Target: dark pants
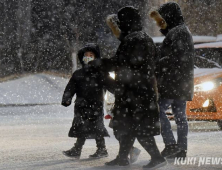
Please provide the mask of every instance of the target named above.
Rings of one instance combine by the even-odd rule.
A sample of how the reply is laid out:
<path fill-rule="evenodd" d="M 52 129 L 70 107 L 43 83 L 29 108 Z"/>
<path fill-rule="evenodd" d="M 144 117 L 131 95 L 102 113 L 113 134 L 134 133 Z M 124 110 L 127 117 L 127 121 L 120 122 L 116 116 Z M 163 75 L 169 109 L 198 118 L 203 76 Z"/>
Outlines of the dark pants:
<path fill-rule="evenodd" d="M 97 148 L 100 149 L 105 149 L 106 148 L 105 144 L 105 140 L 104 137 L 98 137 L 94 140 L 96 140 Z M 77 138 L 77 140 L 75 144 L 74 144 L 76 148 L 81 149 L 82 149 L 83 145 L 85 144 L 86 138 Z"/>
<path fill-rule="evenodd" d="M 163 138 L 165 145 L 178 144 L 181 149 L 183 150 L 187 150 L 187 141 L 188 129 L 188 125 L 186 115 L 186 101 L 175 100 L 171 99 L 161 99 L 159 102 L 160 112 L 161 130 L 161 134 Z M 168 118 L 167 119 L 166 111 L 171 104 L 172 110 L 172 112 L 174 116 L 176 124 L 177 124 L 177 134 L 178 138 L 177 142 L 176 141 L 172 131 L 170 122 Z"/>
<path fill-rule="evenodd" d="M 133 146 L 135 139 L 139 140 L 138 141 L 145 150 L 150 154 L 152 160 L 153 159 L 161 159 L 163 158 L 160 153 L 155 141 L 155 138 L 154 138 L 151 133 L 150 136 L 140 136 L 136 135 L 135 128 L 140 128 L 138 127 L 134 127 L 137 125 L 134 125 L 134 121 L 142 121 L 145 112 L 146 113 L 150 108 L 146 106 L 149 101 L 148 101 L 138 104 L 125 102 L 125 105 L 122 101 L 118 101 L 115 103 L 120 103 L 120 105 L 116 105 L 113 112 L 114 112 L 113 124 L 114 130 L 114 134 L 119 143 L 120 146 L 118 155 L 120 160 L 124 160 L 128 159 L 128 157 L 130 150 Z M 157 109 L 154 104 L 153 109 L 157 111 L 157 117 L 160 117 Z M 136 119 L 136 120 L 129 116 L 130 114 L 133 115 L 139 119 Z M 155 117 L 155 114 L 151 114 L 154 115 Z"/>
<path fill-rule="evenodd" d="M 137 137 L 138 142 L 139 142 L 144 149 L 150 154 L 152 160 L 153 159 L 157 159 L 162 158 L 162 157 L 159 151 L 155 141 L 155 138 L 152 136 L 147 137 L 141 136 L 142 137 Z M 136 138 L 132 136 L 128 135 L 124 135 L 126 136 L 121 136 L 119 139 L 120 148 L 119 149 L 119 158 L 123 160 L 128 159 L 128 155 L 130 151 L 130 150 L 133 146 L 134 142 Z"/>

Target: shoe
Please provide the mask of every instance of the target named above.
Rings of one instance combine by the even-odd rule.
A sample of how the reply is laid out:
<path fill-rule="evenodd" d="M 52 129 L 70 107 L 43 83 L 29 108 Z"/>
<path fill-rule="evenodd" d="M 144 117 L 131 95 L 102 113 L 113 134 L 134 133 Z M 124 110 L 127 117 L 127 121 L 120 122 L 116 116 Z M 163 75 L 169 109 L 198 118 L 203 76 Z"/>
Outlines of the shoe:
<path fill-rule="evenodd" d="M 89 158 L 98 158 L 107 157 L 108 155 L 108 153 L 106 149 L 99 149 L 101 148 L 97 149 L 97 150 L 93 155 L 89 155 Z"/>
<path fill-rule="evenodd" d="M 185 159 L 187 155 L 187 150 L 181 150 L 180 152 L 176 154 L 176 158 L 177 157 Z"/>
<path fill-rule="evenodd" d="M 130 163 L 133 163 L 137 161 L 140 153 L 141 151 L 141 150 L 135 147 L 132 147 L 129 154 L 130 159 Z"/>
<path fill-rule="evenodd" d="M 130 163 L 129 159 L 125 159 L 121 160 L 119 158 L 118 165 L 121 167 L 125 167 L 130 165 Z"/>
<path fill-rule="evenodd" d="M 110 166 L 115 166 L 119 164 L 119 157 L 118 155 L 115 159 L 109 162 L 106 162 L 105 165 Z"/>
<path fill-rule="evenodd" d="M 174 155 L 169 157 L 169 159 L 174 159 L 185 160 L 186 159 L 187 151 L 188 150 L 181 150 L 181 151 Z"/>
<path fill-rule="evenodd" d="M 65 156 L 73 158 L 79 159 L 81 154 L 81 149 L 77 149 L 75 146 L 73 147 L 69 150 L 61 152 L 65 155 Z"/>
<path fill-rule="evenodd" d="M 176 155 L 179 151 L 180 153 L 180 150 L 177 144 L 174 144 L 170 145 L 166 145 L 166 146 L 162 152 L 161 153 L 162 156 L 166 158 L 167 158 L 171 156 Z"/>
<path fill-rule="evenodd" d="M 160 158 L 162 159 L 151 159 L 151 160 L 147 165 L 143 166 L 143 169 L 150 169 L 150 170 L 162 167 L 168 164 L 167 163 L 167 162 L 165 158 Z"/>

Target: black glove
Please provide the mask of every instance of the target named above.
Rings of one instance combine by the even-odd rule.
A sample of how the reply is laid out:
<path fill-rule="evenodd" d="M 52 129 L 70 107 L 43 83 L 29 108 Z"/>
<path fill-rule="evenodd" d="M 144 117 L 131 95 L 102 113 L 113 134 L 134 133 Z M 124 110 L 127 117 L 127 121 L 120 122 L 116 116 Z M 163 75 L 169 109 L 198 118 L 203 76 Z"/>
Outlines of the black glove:
<path fill-rule="evenodd" d="M 61 105 L 65 106 L 66 107 L 70 105 L 72 100 L 71 93 L 69 92 L 65 92 L 63 95 Z"/>
<path fill-rule="evenodd" d="M 66 100 L 68 101 L 62 101 L 61 105 L 66 106 L 64 107 L 69 107 L 67 106 L 71 105 L 71 100 Z"/>
<path fill-rule="evenodd" d="M 88 67 L 94 68 L 97 69 L 101 67 L 102 65 L 102 60 L 100 59 L 95 59 L 97 60 L 93 60 L 88 63 Z"/>

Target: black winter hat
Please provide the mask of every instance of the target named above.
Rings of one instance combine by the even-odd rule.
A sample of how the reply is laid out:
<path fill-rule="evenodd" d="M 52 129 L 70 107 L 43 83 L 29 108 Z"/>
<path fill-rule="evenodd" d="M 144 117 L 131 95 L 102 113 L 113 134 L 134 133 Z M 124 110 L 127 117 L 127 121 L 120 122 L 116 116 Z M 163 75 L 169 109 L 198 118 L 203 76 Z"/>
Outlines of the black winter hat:
<path fill-rule="evenodd" d="M 166 22 L 168 26 L 168 29 L 170 29 L 174 27 L 184 23 L 184 19 L 179 5 L 177 3 L 173 2 L 169 2 L 164 4 L 158 9 L 159 14 L 163 17 L 163 18 Z"/>
<path fill-rule="evenodd" d="M 137 9 L 132 6 L 128 6 L 121 8 L 118 12 L 119 26 L 120 30 L 126 33 L 134 31 L 137 31 L 142 30 L 141 17 L 141 15 L 139 13 L 138 9 Z"/>
<path fill-rule="evenodd" d="M 96 58 L 100 58 L 100 51 L 99 46 L 95 43 L 87 43 L 83 48 L 79 50 L 78 54 L 78 58 L 79 58 L 81 64 L 84 65 L 83 59 L 84 55 L 85 52 L 90 51 L 94 53 Z"/>

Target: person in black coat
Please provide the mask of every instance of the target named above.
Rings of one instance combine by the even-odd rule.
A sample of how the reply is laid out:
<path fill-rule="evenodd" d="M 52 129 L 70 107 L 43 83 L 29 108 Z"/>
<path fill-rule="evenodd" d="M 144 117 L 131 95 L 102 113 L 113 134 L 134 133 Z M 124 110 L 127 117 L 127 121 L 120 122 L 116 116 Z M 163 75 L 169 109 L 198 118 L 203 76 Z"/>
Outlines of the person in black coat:
<path fill-rule="evenodd" d="M 159 110 L 157 100 L 157 87 L 156 78 L 154 72 L 155 68 L 156 47 L 151 37 L 142 30 L 141 17 L 138 10 L 131 6 L 127 6 L 120 9 L 117 16 L 118 20 L 116 24 L 112 25 L 109 25 L 117 38 L 121 39 L 121 42 L 114 57 L 90 62 L 89 64 L 93 67 L 99 67 L 104 70 L 109 71 L 115 71 L 115 80 L 116 84 L 115 93 L 115 104 L 113 112 L 113 128 L 115 137 L 119 140 L 120 147 L 118 156 L 110 162 L 106 163 L 106 165 L 116 165 L 125 166 L 129 164 L 127 157 L 135 139 L 135 137 L 144 148 L 151 156 L 151 162 L 145 167 L 154 167 L 157 165 L 165 165 L 166 161 L 160 154 L 155 141 L 154 136 L 160 134 Z"/>
<path fill-rule="evenodd" d="M 187 150 L 187 143 L 188 127 L 185 110 L 186 110 L 186 101 L 191 101 L 193 96 L 194 86 L 194 47 L 191 33 L 185 24 L 184 21 L 181 10 L 178 4 L 173 2 L 163 4 L 157 11 L 151 11 L 150 16 L 156 20 L 161 29 L 162 34 L 166 36 L 162 44 L 160 51 L 161 51 L 157 74 L 158 80 L 158 88 L 160 95 L 159 105 L 160 107 L 161 132 L 165 145 L 165 149 L 161 153 L 164 157 L 168 157 L 173 156 L 185 158 Z M 177 126 L 178 141 L 176 141 L 173 135 L 170 123 L 166 115 L 166 111 L 170 105 L 172 109 L 175 119 Z"/>
<path fill-rule="evenodd" d="M 62 105 L 66 107 L 70 105 L 73 97 L 76 94 L 75 106 L 74 111 L 74 117 L 72 125 L 69 132 L 68 136 L 78 138 L 73 148 L 69 150 L 63 152 L 63 154 L 70 157 L 79 158 L 81 154 L 82 147 L 84 144 L 86 139 L 95 139 L 97 144 L 97 152 L 89 157 L 95 158 L 108 156 L 105 144 L 105 137 L 109 136 L 109 135 L 104 125 L 103 119 L 104 113 L 103 107 L 104 105 L 104 90 L 108 89 L 110 92 L 114 93 L 113 89 L 114 84 L 114 80 L 109 76 L 108 72 L 104 73 L 98 71 L 92 68 L 87 67 L 88 62 L 95 59 L 95 60 L 100 58 L 100 53 L 98 45 L 93 43 L 89 43 L 78 52 L 78 57 L 83 67 L 80 69 L 74 72 L 65 89 L 62 100 Z"/>

